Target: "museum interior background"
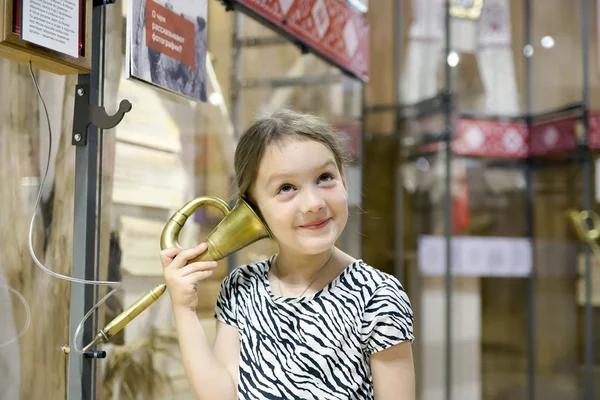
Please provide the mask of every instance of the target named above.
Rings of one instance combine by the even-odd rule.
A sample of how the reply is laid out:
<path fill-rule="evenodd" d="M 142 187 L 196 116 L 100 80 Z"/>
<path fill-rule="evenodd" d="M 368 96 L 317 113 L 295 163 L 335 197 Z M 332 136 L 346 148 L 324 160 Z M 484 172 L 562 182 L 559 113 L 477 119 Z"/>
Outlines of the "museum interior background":
<path fill-rule="evenodd" d="M 600 147 L 600 64 L 597 1 L 527 0 L 450 1 L 455 12 L 447 14 L 442 0 L 387 0 L 350 2 L 368 23 L 368 80 L 351 75 L 249 16 L 209 0 L 200 30 L 206 54 L 202 99 L 179 95 L 127 77 L 129 31 L 134 1 L 106 5 L 102 91 L 106 111 L 112 115 L 123 98 L 134 105 L 116 128 L 102 131 L 100 225 L 97 251 L 100 279 L 121 282 L 120 290 L 97 310 L 99 326 L 163 280 L 158 254 L 159 235 L 171 214 L 191 198 L 206 195 L 229 199 L 235 137 L 258 115 L 283 106 L 322 115 L 344 135 L 352 161 L 348 167 L 351 215 L 340 248 L 401 279 L 412 301 L 416 318 L 414 346 L 419 400 L 600 399 L 596 376 L 600 378 L 600 262 L 578 236 L 568 211 L 598 210 L 597 151 Z M 27 63 L 20 63 L 0 52 L 0 306 L 2 317 L 0 357 L 0 399 L 64 398 L 67 392 L 67 357 L 60 348 L 69 342 L 72 282 L 49 275 L 36 265 L 28 248 L 30 223 L 46 165 L 50 165 L 32 235 L 33 249 L 43 266 L 69 277 L 72 268 L 75 153 L 72 137 L 77 74 L 55 74 L 40 68 L 33 68 L 44 103 L 39 98 Z M 94 376 L 97 399 L 191 399 L 178 355 L 168 296 L 164 296 L 103 347 L 107 359 L 98 360 Z M 222 260 L 215 276 L 200 284 L 198 313 L 209 335 L 214 335 L 213 309 L 219 285 L 228 270 L 228 260 Z M 208 208 L 198 211 L 181 232 L 180 243 L 187 247 L 201 241 L 222 218 L 218 211 Z M 276 251 L 272 243 L 263 240 L 240 251 L 233 260 L 239 264 L 264 258 Z M 30 306 L 31 324 L 18 341 L 11 340 L 29 322 L 18 292 Z M 452 245 L 452 263 L 445 263 L 448 245 Z M 295 1 L 270 1 L 288 8 Z M 0 10 L 6 13 L 10 1 L 2 0 Z M 98 286 L 98 296 L 108 293 L 107 286 Z M 295 2 L 332 5 L 334 1 Z M 2 386 L 13 393 L 2 398 Z M 49 113 L 50 135 L 44 105 Z"/>

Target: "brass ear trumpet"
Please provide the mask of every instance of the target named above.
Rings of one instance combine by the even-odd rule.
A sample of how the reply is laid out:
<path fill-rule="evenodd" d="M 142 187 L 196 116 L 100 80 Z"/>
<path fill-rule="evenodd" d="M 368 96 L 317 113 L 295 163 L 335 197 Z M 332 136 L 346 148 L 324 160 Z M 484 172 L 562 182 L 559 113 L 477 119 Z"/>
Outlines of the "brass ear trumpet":
<path fill-rule="evenodd" d="M 577 234 L 581 240 L 589 244 L 594 244 L 600 237 L 600 216 L 593 211 L 588 211 L 586 210 L 578 212 L 574 210 L 570 210 L 568 214 L 574 225 Z"/>
<path fill-rule="evenodd" d="M 211 205 L 222 211 L 226 215 L 205 240 L 208 245 L 208 249 L 190 262 L 219 260 L 261 239 L 272 237 L 271 232 L 252 208 L 245 200 L 240 199 L 231 211 L 226 202 L 216 197 L 204 196 L 192 200 L 186 204 L 179 210 L 174 213 L 164 228 L 161 235 L 160 246 L 162 250 L 174 247 L 181 247 L 178 243 L 179 234 L 188 218 L 193 214 L 196 209 L 204 205 Z M 132 320 L 157 300 L 166 290 L 166 284 L 160 284 L 145 294 L 115 318 L 98 333 L 94 340 L 83 349 L 84 353 L 99 343 L 106 343 Z"/>
<path fill-rule="evenodd" d="M 578 212 L 574 210 L 569 210 L 568 215 L 574 225 L 577 234 L 581 241 L 587 243 L 590 247 L 597 261 L 600 261 L 600 247 L 597 242 L 600 237 L 600 217 L 596 212 L 585 210 Z"/>

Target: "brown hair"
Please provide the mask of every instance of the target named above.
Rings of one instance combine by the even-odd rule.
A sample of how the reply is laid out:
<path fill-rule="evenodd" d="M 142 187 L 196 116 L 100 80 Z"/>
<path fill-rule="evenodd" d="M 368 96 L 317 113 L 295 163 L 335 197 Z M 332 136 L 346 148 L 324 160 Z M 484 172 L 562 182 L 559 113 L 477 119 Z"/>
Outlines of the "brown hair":
<path fill-rule="evenodd" d="M 339 171 L 343 175 L 346 159 L 340 138 L 325 120 L 312 114 L 300 113 L 284 109 L 273 112 L 268 116 L 257 119 L 241 136 L 235 152 L 234 160 L 235 176 L 237 187 L 237 196 L 247 198 L 251 187 L 257 175 L 260 163 L 267 148 L 272 144 L 280 144 L 287 140 L 294 139 L 320 142 L 330 149 L 334 156 Z"/>

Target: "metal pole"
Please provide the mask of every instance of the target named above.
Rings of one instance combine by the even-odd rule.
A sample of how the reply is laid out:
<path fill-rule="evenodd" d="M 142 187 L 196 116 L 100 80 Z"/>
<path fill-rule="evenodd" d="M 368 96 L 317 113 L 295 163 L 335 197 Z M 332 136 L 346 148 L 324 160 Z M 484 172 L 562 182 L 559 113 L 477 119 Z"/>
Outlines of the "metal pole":
<path fill-rule="evenodd" d="M 87 129 L 87 144 L 80 146 L 76 146 L 76 159 L 74 185 L 74 213 L 72 271 L 72 277 L 88 280 L 94 280 L 95 276 L 96 214 L 98 150 L 98 128 L 90 123 Z M 73 350 L 69 353 L 68 372 L 68 399 L 90 399 L 95 385 L 92 375 L 96 360 L 92 358 L 87 358 Z M 99 99 L 100 69 L 99 70 L 100 53 L 101 17 L 102 7 L 94 5 L 92 20 L 92 52 L 91 57 L 92 63 L 91 74 L 78 75 L 78 84 L 89 87 L 89 105 L 98 105 Z M 74 337 L 75 330 L 86 314 L 95 304 L 94 289 L 91 285 L 81 284 L 73 284 L 71 288 L 70 331 L 70 338 Z M 93 325 L 93 319 L 89 319 L 84 326 L 82 334 L 76 344 L 78 349 L 92 340 L 95 332 Z"/>
<path fill-rule="evenodd" d="M 401 281 L 404 277 L 404 251 L 403 247 L 404 241 L 404 222 L 403 213 L 404 209 L 403 194 L 403 184 L 401 164 L 402 157 L 398 157 L 398 161 L 395 167 L 395 247 L 395 274 Z M 396 84 L 395 103 L 399 106 L 402 100 L 401 77 L 402 53 L 403 48 L 402 44 L 402 0 L 394 0 L 394 39 L 395 44 L 394 65 L 394 73 Z M 395 118 L 395 130 L 394 135 L 398 147 L 397 154 L 400 155 L 402 142 L 400 139 L 400 131 L 401 109 L 397 106 Z"/>
<path fill-rule="evenodd" d="M 528 368 L 527 385 L 528 399 L 533 400 L 536 398 L 536 350 L 535 346 L 536 342 L 536 279 L 537 275 L 536 270 L 536 256 L 535 251 L 533 203 L 534 194 L 533 183 L 533 167 L 532 162 L 528 160 L 525 164 L 524 169 L 526 185 L 526 203 L 525 207 L 526 219 L 525 235 L 529 239 L 531 251 L 531 271 L 528 277 L 527 294 L 528 302 L 527 306 L 529 315 L 528 322 L 528 328 L 527 343 L 528 341 L 527 364 Z M 528 131 L 531 123 L 527 121 Z"/>
<path fill-rule="evenodd" d="M 361 177 L 361 188 L 364 187 L 365 177 L 365 159 L 366 137 L 366 122 L 368 113 L 366 97 L 366 84 L 362 81 L 360 89 L 361 91 L 361 109 L 360 124 L 361 134 L 360 141 L 361 145 L 359 155 L 359 162 Z M 363 247 L 364 243 L 363 235 L 364 221 L 364 217 L 365 213 L 361 211 L 361 215 L 359 225 L 359 241 L 360 257 L 363 257 L 364 253 Z M 363 210 L 364 201 L 361 195 L 360 206 L 360 210 Z"/>
<path fill-rule="evenodd" d="M 404 231 L 404 209 L 405 205 L 404 198 L 403 160 L 402 122 L 404 118 L 402 105 L 402 78 L 403 34 L 404 29 L 403 22 L 403 0 L 394 0 L 394 34 L 393 39 L 395 43 L 394 66 L 394 72 L 396 88 L 395 97 L 395 103 L 392 108 L 395 112 L 395 129 L 394 136 L 396 140 L 397 152 L 397 160 L 395 167 L 395 274 L 403 283 L 407 278 L 405 272 L 405 265 L 406 261 L 404 245 L 405 236 Z M 413 347 L 416 362 L 414 367 L 418 370 L 420 366 L 421 356 L 421 346 Z M 416 389 L 418 399 L 420 391 L 421 373 L 416 373 Z M 374 106 L 371 111 L 376 112 L 387 107 L 380 107 Z M 413 308 L 416 308 L 420 302 L 413 298 Z"/>
<path fill-rule="evenodd" d="M 242 65 L 241 52 L 241 38 L 240 32 L 242 23 L 241 19 L 243 18 L 240 12 L 233 10 L 232 13 L 232 41 L 231 46 L 232 64 L 230 80 L 231 90 L 231 115 L 235 138 L 239 137 L 240 133 L 241 113 L 241 106 L 239 97 L 240 93 L 240 86 Z"/>
<path fill-rule="evenodd" d="M 445 56 L 444 60 L 445 84 L 445 99 L 444 103 L 446 140 L 445 157 L 445 187 L 444 222 L 446 255 L 445 264 L 445 294 L 446 300 L 445 309 L 446 319 L 445 329 L 446 333 L 445 360 L 445 395 L 447 400 L 452 400 L 452 303 L 452 254 L 451 250 L 452 232 L 452 197 L 451 188 L 452 166 L 452 150 L 451 146 L 453 136 L 452 115 L 453 104 L 452 103 L 452 72 L 448 60 L 451 48 L 450 11 L 450 0 L 445 0 Z"/>
<path fill-rule="evenodd" d="M 592 193 L 591 189 L 592 181 L 592 176 L 591 155 L 589 145 L 589 56 L 589 15 L 590 5 L 588 0 L 581 0 L 581 21 L 583 78 L 582 87 L 582 123 L 584 134 L 584 140 L 583 149 L 584 153 L 583 162 L 583 201 L 585 210 L 592 210 Z M 594 323 L 592 303 L 591 304 L 592 294 L 591 255 L 589 246 L 585 246 L 585 288 L 586 292 L 585 303 L 585 364 L 584 399 L 594 399 Z"/>
<path fill-rule="evenodd" d="M 526 208 L 525 213 L 526 221 L 525 234 L 530 243 L 532 268 L 528 278 L 527 292 L 528 304 L 528 334 L 527 339 L 528 343 L 527 360 L 527 391 L 529 400 L 535 400 L 536 396 L 536 329 L 536 256 L 535 251 L 533 201 L 534 197 L 533 180 L 533 163 L 531 159 L 528 159 L 524 166 L 524 170 L 526 185 Z M 524 80 L 525 84 L 524 91 L 524 102 L 526 123 L 528 132 L 531 132 L 532 120 L 532 58 L 531 29 L 532 7 L 531 0 L 524 0 L 524 19 L 523 23 L 524 37 Z"/>
<path fill-rule="evenodd" d="M 232 64 L 230 80 L 231 103 L 230 105 L 234 139 L 237 140 L 241 133 L 241 112 L 240 85 L 242 74 L 241 36 L 242 22 L 243 16 L 239 11 L 232 10 L 232 48 L 231 52 L 232 58 Z M 233 253 L 227 257 L 227 268 L 229 272 L 233 271 L 237 266 L 237 254 Z M 231 183 L 230 187 L 235 187 L 235 177 L 230 177 Z"/>

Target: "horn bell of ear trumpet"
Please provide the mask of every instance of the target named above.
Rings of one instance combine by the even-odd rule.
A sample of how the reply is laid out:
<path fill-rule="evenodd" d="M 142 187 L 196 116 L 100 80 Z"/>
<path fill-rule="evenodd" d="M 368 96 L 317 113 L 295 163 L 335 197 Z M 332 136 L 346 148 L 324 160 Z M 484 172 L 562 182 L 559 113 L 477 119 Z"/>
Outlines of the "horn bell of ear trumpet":
<path fill-rule="evenodd" d="M 226 257 L 259 240 L 272 237 L 270 230 L 249 204 L 241 198 L 231 211 L 226 202 L 218 198 L 209 196 L 204 196 L 192 200 L 186 204 L 172 216 L 163 229 L 161 236 L 160 246 L 162 250 L 174 247 L 179 247 L 178 240 L 179 234 L 185 223 L 197 208 L 206 205 L 211 205 L 222 211 L 226 215 L 223 219 L 208 236 L 205 240 L 209 247 L 204 253 L 188 262 L 207 261 L 215 261 Z M 166 290 L 166 284 L 160 284 L 145 294 L 105 326 L 89 344 L 82 351 L 88 351 L 98 344 L 108 342 L 114 335 L 120 331 L 131 321 L 157 300 Z"/>
<path fill-rule="evenodd" d="M 600 238 L 600 217 L 596 212 L 587 210 L 577 211 L 572 209 L 567 212 L 567 216 L 571 219 L 578 237 L 583 241 L 591 244 Z"/>

